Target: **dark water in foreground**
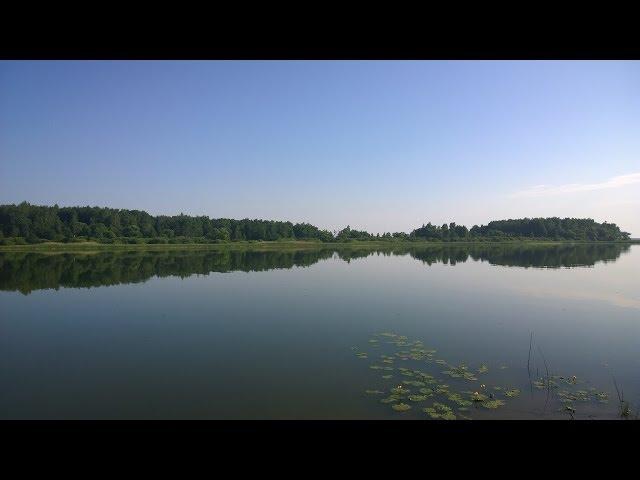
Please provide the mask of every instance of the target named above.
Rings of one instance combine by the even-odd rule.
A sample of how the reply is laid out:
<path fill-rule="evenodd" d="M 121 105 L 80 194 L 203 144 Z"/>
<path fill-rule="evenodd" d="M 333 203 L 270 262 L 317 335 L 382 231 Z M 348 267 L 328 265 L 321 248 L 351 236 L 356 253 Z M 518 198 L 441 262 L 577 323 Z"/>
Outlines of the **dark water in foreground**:
<path fill-rule="evenodd" d="M 58 254 L 0 253 L 0 418 L 290 419 L 427 419 L 440 415 L 449 418 L 618 418 L 620 408 L 612 376 L 635 412 L 640 405 L 640 246 L 605 244 L 543 247 L 471 246 L 377 249 L 327 249 L 292 251 L 180 251 Z"/>

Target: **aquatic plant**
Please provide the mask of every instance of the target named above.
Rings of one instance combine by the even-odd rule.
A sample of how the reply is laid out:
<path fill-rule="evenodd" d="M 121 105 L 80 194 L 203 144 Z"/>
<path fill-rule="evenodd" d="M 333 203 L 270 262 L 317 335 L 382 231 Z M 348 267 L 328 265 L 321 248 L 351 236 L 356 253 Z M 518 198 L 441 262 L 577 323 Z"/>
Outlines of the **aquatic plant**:
<path fill-rule="evenodd" d="M 462 378 L 466 380 L 473 381 L 477 380 L 477 379 L 465 364 L 461 364 L 456 367 L 452 367 L 448 370 L 443 371 L 442 373 L 448 375 L 453 378 Z"/>
<path fill-rule="evenodd" d="M 459 406 L 464 407 L 471 405 L 472 405 L 472 401 L 466 400 L 459 394 L 457 393 L 447 392 L 447 398 L 454 403 L 455 403 Z"/>
<path fill-rule="evenodd" d="M 381 346 L 392 351 L 377 355 L 376 363 L 369 365 L 372 370 L 396 371 L 405 378 L 387 390 L 386 397 L 379 400 L 382 404 L 391 404 L 394 411 L 403 412 L 411 409 L 410 402 L 416 403 L 434 399 L 438 400 L 431 406 L 421 409 L 432 418 L 441 419 L 471 418 L 462 414 L 473 405 L 485 409 L 494 410 L 506 405 L 506 400 L 520 396 L 521 392 L 520 388 L 491 385 L 487 381 L 469 391 L 456 391 L 456 386 L 452 387 L 444 383 L 444 376 L 465 381 L 478 381 L 477 375 L 489 374 L 489 368 L 486 363 L 481 363 L 477 369 L 472 369 L 464 362 L 458 365 L 449 364 L 445 359 L 432 358 L 436 350 L 425 348 L 421 341 L 415 340 L 389 332 L 384 332 L 375 336 L 389 338 L 388 346 L 381 345 L 377 339 L 369 344 L 373 346 Z M 532 387 L 547 390 L 545 410 L 549 401 L 553 400 L 562 404 L 559 410 L 569 414 L 573 419 L 576 411 L 574 403 L 585 402 L 608 403 L 608 393 L 592 387 L 579 389 L 578 385 L 585 383 L 574 375 L 564 376 L 551 374 L 541 349 L 537 349 L 545 363 L 545 374 L 541 376 L 536 372 L 536 380 L 531 379 L 532 360 L 531 355 L 533 344 L 531 335 L 527 365 L 527 369 Z M 622 390 L 618 390 L 621 418 L 632 418 L 631 406 L 624 399 Z M 412 367 L 417 366 L 415 361 L 434 369 L 433 363 L 446 367 L 444 370 L 434 372 Z M 365 391 L 369 396 L 385 396 L 385 391 L 373 388 Z M 360 358 L 368 358 L 368 353 L 356 350 L 356 355 Z M 390 373 L 384 373 L 381 378 L 387 381 L 395 377 Z M 498 367 L 500 371 L 508 367 L 504 364 Z M 395 367 L 393 363 L 401 363 L 407 365 Z"/>
<path fill-rule="evenodd" d="M 403 412 L 411 409 L 412 407 L 409 405 L 404 403 L 400 403 L 398 404 L 392 405 L 392 409 L 399 412 Z"/>
<path fill-rule="evenodd" d="M 423 387 L 427 384 L 423 383 L 425 382 L 417 381 L 403 380 L 402 383 L 408 385 L 410 385 L 416 387 Z"/>
<path fill-rule="evenodd" d="M 496 399 L 492 399 L 494 400 L 487 400 L 481 403 L 481 406 L 485 408 L 491 409 L 495 409 L 506 404 L 503 400 Z"/>
<path fill-rule="evenodd" d="M 390 396 L 380 400 L 381 403 L 392 403 L 400 400 L 400 398 L 401 397 L 392 395 L 393 396 Z"/>
<path fill-rule="evenodd" d="M 413 394 L 415 395 L 410 395 L 409 394 L 408 399 L 414 402 L 419 402 L 424 401 L 431 397 L 431 395 L 417 395 Z"/>
<path fill-rule="evenodd" d="M 436 419 L 451 420 L 455 420 L 456 416 L 450 407 L 444 404 L 438 402 L 434 402 L 433 406 L 424 408 L 423 412 L 427 413 L 431 418 Z"/>
<path fill-rule="evenodd" d="M 404 389 L 402 385 L 398 385 L 390 390 L 391 392 L 392 393 L 396 395 L 404 395 L 410 393 L 410 390 L 405 388 Z"/>

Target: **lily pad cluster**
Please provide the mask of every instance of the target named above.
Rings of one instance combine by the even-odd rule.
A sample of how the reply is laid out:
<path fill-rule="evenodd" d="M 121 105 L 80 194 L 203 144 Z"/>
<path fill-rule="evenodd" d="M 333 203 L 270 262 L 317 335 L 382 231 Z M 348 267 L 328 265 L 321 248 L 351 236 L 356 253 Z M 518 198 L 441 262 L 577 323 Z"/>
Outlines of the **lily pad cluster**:
<path fill-rule="evenodd" d="M 547 377 L 541 377 L 532 382 L 537 389 L 546 389 L 555 394 L 561 403 L 560 411 L 568 412 L 572 417 L 576 410 L 576 404 L 594 403 L 605 404 L 609 403 L 609 394 L 594 387 L 584 387 L 584 381 L 575 376 L 568 376 L 550 375 Z"/>
<path fill-rule="evenodd" d="M 412 416 L 426 414 L 424 418 L 441 420 L 470 419 L 474 411 L 494 411 L 506 406 L 508 402 L 521 397 L 521 389 L 503 385 L 488 385 L 490 367 L 484 362 L 473 367 L 465 362 L 453 364 L 437 355 L 436 349 L 427 347 L 423 342 L 390 332 L 374 334 L 368 341 L 368 346 L 376 349 L 369 352 L 352 347 L 357 357 L 371 361 L 369 368 L 380 373 L 379 382 L 375 387 L 365 392 L 370 397 L 379 397 L 377 401 L 400 414 Z M 585 382 L 575 376 L 548 375 L 537 378 L 530 383 L 538 390 L 548 390 L 560 404 L 560 411 L 567 412 L 574 418 L 577 403 L 592 402 L 604 404 L 610 399 L 607 392 L 584 386 Z M 503 363 L 498 365 L 494 372 L 505 370 L 509 367 Z"/>
<path fill-rule="evenodd" d="M 386 386 L 366 391 L 369 396 L 380 396 L 379 402 L 390 407 L 394 411 L 404 414 L 408 412 L 423 412 L 427 418 L 446 420 L 454 420 L 458 418 L 470 419 L 466 414 L 475 408 L 494 410 L 505 405 L 507 398 L 517 396 L 520 391 L 514 388 L 493 387 L 493 391 L 484 384 L 477 386 L 472 390 L 459 386 L 455 388 L 446 383 L 444 377 L 448 377 L 455 382 L 472 383 L 478 381 L 478 375 L 484 375 L 490 370 L 486 364 L 481 364 L 473 369 L 465 363 L 454 365 L 441 358 L 434 357 L 437 351 L 424 345 L 421 340 L 412 340 L 407 337 L 390 332 L 375 334 L 368 342 L 368 345 L 377 348 L 379 353 L 369 353 L 353 348 L 359 358 L 371 358 L 374 362 L 368 366 L 372 370 L 382 372 L 380 378 Z"/>

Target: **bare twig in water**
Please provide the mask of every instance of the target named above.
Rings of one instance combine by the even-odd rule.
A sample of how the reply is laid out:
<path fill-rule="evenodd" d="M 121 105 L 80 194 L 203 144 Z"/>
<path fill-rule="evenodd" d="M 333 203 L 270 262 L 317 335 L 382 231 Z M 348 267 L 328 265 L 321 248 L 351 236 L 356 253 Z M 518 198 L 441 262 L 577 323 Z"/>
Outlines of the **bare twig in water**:
<path fill-rule="evenodd" d="M 616 390 L 619 401 L 621 403 L 624 401 L 623 392 L 621 393 L 620 389 L 619 389 L 614 375 L 612 375 L 614 386 Z"/>
<path fill-rule="evenodd" d="M 619 401 L 620 415 L 621 418 L 629 418 L 631 415 L 631 408 L 630 403 L 624 400 L 624 393 L 623 389 L 619 388 L 616 381 L 615 376 L 612 375 L 614 386 L 616 390 Z"/>
<path fill-rule="evenodd" d="M 530 341 L 528 358 L 527 365 L 528 375 L 530 387 L 530 392 L 532 399 L 534 394 L 533 383 L 531 376 L 530 364 L 531 360 L 532 343 L 533 337 L 533 333 L 531 330 L 530 335 Z"/>
<path fill-rule="evenodd" d="M 550 394 L 550 376 L 548 366 L 545 358 L 540 347 L 538 347 L 539 352 L 543 360 L 545 367 L 546 372 L 547 392 L 547 398 L 546 396 L 544 411 L 546 411 L 547 406 Z"/>
<path fill-rule="evenodd" d="M 533 332 L 530 332 L 530 341 L 528 359 L 527 366 L 529 377 L 530 379 L 531 375 L 530 368 L 530 363 L 532 346 Z"/>

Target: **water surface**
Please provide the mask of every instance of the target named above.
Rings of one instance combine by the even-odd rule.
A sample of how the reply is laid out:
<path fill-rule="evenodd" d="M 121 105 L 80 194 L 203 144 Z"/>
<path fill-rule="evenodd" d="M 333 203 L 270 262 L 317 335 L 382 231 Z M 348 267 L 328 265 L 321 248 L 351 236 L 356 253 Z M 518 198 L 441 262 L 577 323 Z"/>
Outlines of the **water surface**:
<path fill-rule="evenodd" d="M 617 418 L 619 411 L 613 376 L 632 405 L 640 405 L 640 291 L 637 280 L 640 269 L 640 245 L 596 244 L 592 245 L 519 246 L 489 245 L 375 249 L 238 250 L 69 253 L 0 253 L 0 414 L 1 418 L 298 419 L 429 419 L 423 409 L 437 402 L 449 405 L 459 418 L 570 418 L 558 393 L 566 390 L 594 392 L 608 396 L 608 401 L 571 401 L 574 418 Z M 453 392 L 491 393 L 505 404 L 492 410 L 475 404 L 459 413 L 449 399 L 436 396 L 419 402 L 400 400 L 413 408 L 399 413 L 380 401 L 398 384 L 417 393 L 418 388 L 401 382 L 414 380 L 398 368 L 426 371 Z M 408 342 L 421 341 L 425 349 L 438 351 L 430 358 L 401 360 L 403 348 L 387 342 L 394 337 L 373 335 L 385 332 L 406 336 Z M 445 360 L 449 366 L 467 365 L 478 380 L 450 379 L 436 360 Z M 534 385 L 549 370 L 557 388 L 539 388 Z M 516 397 L 505 397 L 505 389 L 521 391 Z M 394 359 L 391 363 L 381 363 L 381 354 Z M 370 368 L 381 364 L 394 370 Z M 478 373 L 482 364 L 489 371 Z M 575 384 L 565 384 L 575 376 Z"/>

